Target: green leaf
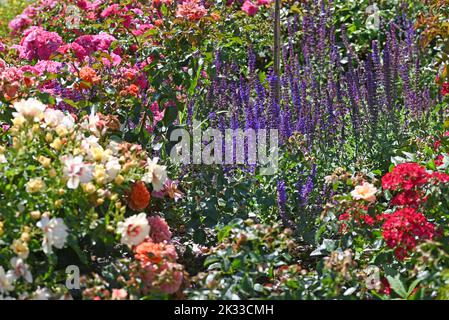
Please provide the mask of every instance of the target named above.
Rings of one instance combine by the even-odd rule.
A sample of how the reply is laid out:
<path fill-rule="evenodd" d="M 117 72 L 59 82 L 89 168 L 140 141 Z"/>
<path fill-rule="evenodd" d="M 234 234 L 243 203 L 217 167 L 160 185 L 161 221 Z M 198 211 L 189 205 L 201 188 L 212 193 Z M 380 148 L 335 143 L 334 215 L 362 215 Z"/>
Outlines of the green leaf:
<path fill-rule="evenodd" d="M 164 124 L 168 126 L 169 125 L 175 120 L 176 120 L 178 114 L 178 110 L 177 107 L 174 107 L 172 106 L 165 109 L 165 113 L 163 121 Z"/>
<path fill-rule="evenodd" d="M 387 276 L 387 279 L 391 287 L 401 298 L 406 299 L 408 295 L 403 283 L 402 282 L 399 275 L 394 276 L 396 277 Z"/>
<path fill-rule="evenodd" d="M 68 243 L 70 248 L 72 248 L 75 252 L 80 260 L 84 265 L 88 265 L 88 259 L 85 253 L 81 250 L 76 241 L 77 240 L 69 240 Z"/>
<path fill-rule="evenodd" d="M 407 298 L 411 296 L 413 291 L 417 286 L 420 283 L 421 279 L 416 279 L 416 280 L 412 282 L 412 283 L 409 287 L 409 288 L 407 292 Z"/>

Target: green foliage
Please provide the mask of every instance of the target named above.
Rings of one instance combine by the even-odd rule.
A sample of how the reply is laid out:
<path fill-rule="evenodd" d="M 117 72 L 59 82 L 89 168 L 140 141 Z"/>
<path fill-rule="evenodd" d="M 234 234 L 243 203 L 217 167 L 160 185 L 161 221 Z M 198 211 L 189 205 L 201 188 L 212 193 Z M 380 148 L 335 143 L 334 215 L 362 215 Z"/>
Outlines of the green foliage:
<path fill-rule="evenodd" d="M 6 0 L 1 2 L 0 3 L 0 39 L 7 36 L 10 31 L 8 27 L 8 23 L 17 15 L 22 11 L 29 2 L 29 0 Z"/>
<path fill-rule="evenodd" d="M 206 271 L 197 275 L 194 279 L 193 288 L 188 291 L 189 297 L 193 299 L 234 299 L 267 298 L 271 295 L 276 294 L 278 284 L 283 281 L 280 276 L 285 268 L 289 269 L 289 264 L 294 263 L 295 249 L 295 244 L 291 237 L 291 230 L 285 230 L 278 224 L 270 225 L 258 224 L 251 220 L 235 220 L 218 231 L 218 245 L 210 249 L 205 261 Z"/>

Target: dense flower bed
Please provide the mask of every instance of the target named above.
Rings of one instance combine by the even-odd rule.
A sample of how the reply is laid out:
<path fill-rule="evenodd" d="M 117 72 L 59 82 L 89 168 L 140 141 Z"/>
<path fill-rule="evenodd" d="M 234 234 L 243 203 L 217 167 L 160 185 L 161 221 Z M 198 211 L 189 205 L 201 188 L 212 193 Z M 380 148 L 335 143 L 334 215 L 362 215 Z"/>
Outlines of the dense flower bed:
<path fill-rule="evenodd" d="M 2 237 L 2 250 L 0 272 L 1 282 L 0 291 L 2 295 L 26 298 L 43 295 L 54 297 L 65 295 L 68 291 L 57 287 L 59 272 L 65 272 L 58 263 L 58 258 L 63 259 L 68 254 L 67 247 L 73 250 L 85 265 L 95 253 L 84 243 L 89 240 L 92 245 L 101 244 L 112 247 L 119 243 L 127 246 L 135 252 L 137 261 L 141 261 L 144 269 L 151 269 L 151 276 L 145 276 L 143 283 L 150 289 L 159 288 L 162 292 L 173 293 L 179 289 L 182 281 L 182 266 L 176 264 L 176 251 L 169 243 L 172 236 L 164 219 L 156 215 L 149 217 L 143 211 L 150 205 L 169 197 L 174 187 L 167 177 L 166 167 L 158 164 L 158 158 L 151 159 L 140 146 L 109 138 L 109 131 L 114 130 L 114 123 L 101 114 L 94 113 L 78 120 L 75 116 L 49 107 L 34 98 L 13 103 L 13 125 L 7 130 L 10 142 L 1 146 L 1 178 L 0 189 L 2 193 L 1 205 L 2 209 L 0 233 Z M 158 259 L 148 261 L 144 257 L 171 250 L 169 255 L 161 254 Z M 156 286 L 154 278 L 164 273 Z M 143 212 L 131 216 L 132 212 Z"/>
<path fill-rule="evenodd" d="M 26 4 L 9 3 L 23 11 L 12 15 L 7 3 L 0 6 L 0 299 L 91 299 L 95 300 L 156 299 L 444 299 L 448 298 L 449 261 L 448 256 L 449 125 L 447 107 L 449 76 L 447 65 L 444 1 L 356 1 L 281 1 L 279 52 L 274 49 L 275 7 L 271 0 L 155 0 L 151 1 L 69 0 L 35 0 Z M 169 138 L 180 129 L 187 135 L 214 128 L 215 142 L 225 142 L 227 129 L 254 131 L 241 146 L 247 152 L 253 143 L 260 143 L 263 131 L 276 132 L 278 147 L 271 145 L 277 169 L 268 174 L 247 155 L 240 159 L 236 151 L 229 155 L 233 163 L 208 163 L 203 155 L 181 164 L 172 157 L 184 151 Z M 187 149 L 212 149 L 207 133 Z M 238 144 L 235 136 L 230 138 L 233 146 Z"/>

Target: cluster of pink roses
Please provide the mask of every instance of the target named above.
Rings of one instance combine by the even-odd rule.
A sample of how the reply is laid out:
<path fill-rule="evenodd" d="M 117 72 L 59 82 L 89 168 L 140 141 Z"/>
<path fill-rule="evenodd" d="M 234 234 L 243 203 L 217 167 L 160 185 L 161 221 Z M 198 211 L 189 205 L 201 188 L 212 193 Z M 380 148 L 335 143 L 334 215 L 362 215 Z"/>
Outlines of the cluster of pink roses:
<path fill-rule="evenodd" d="M 20 45 L 12 46 L 19 51 L 19 56 L 21 59 L 25 59 L 29 61 L 36 59 L 39 60 L 49 60 L 52 54 L 53 54 L 59 49 L 63 42 L 61 37 L 55 32 L 49 32 L 45 30 L 41 27 L 34 26 L 29 28 L 24 32 Z"/>
<path fill-rule="evenodd" d="M 242 10 L 250 16 L 253 16 L 258 13 L 260 5 L 261 6 L 266 6 L 270 5 L 272 1 L 270 0 L 257 0 L 257 2 L 255 3 L 251 0 L 245 0 L 245 1 L 242 6 Z"/>
<path fill-rule="evenodd" d="M 145 107 L 151 110 L 152 117 L 147 117 L 145 127 L 151 132 L 164 117 L 166 108 L 176 106 L 178 101 L 185 99 L 182 86 L 176 86 L 175 92 L 180 92 L 163 103 L 151 99 L 156 90 L 148 81 L 154 59 L 164 60 L 163 55 L 156 53 L 149 55 L 141 54 L 144 48 L 159 44 L 146 31 L 161 27 L 163 20 L 161 4 L 172 5 L 172 1 L 165 1 L 118 3 L 110 0 L 82 1 L 51 1 L 41 0 L 28 7 L 10 25 L 14 37 L 20 37 L 20 43 L 6 45 L 0 44 L 0 98 L 11 101 L 32 96 L 37 92 L 51 95 L 55 100 L 57 108 L 74 112 L 74 105 L 92 97 L 108 101 L 136 98 L 141 100 Z M 199 1 L 191 0 L 175 4 L 174 8 L 178 16 L 195 22 L 207 14 L 207 10 Z M 51 13 L 55 21 L 67 22 L 73 12 L 75 6 L 79 26 L 72 26 L 69 33 L 57 33 L 53 28 L 54 24 L 46 21 Z M 6 59 L 1 61 L 1 53 L 8 49 Z M 110 28 L 102 30 L 99 23 L 106 23 Z M 172 79 L 166 79 L 163 85 L 171 85 Z M 134 37 L 140 37 L 140 41 L 128 41 Z M 89 34 L 85 34 L 83 30 L 89 30 Z M 19 58 L 15 63 L 16 53 Z M 91 31 L 97 30 L 96 34 Z"/>
<path fill-rule="evenodd" d="M 31 26 L 33 22 L 33 18 L 35 18 L 37 10 L 36 7 L 32 6 L 28 6 L 22 13 L 16 17 L 9 23 L 9 27 L 13 33 L 18 33 L 23 30 L 29 26 Z"/>
<path fill-rule="evenodd" d="M 19 68 L 15 67 L 8 67 L 4 61 L 0 59 L 0 91 L 6 99 L 10 100 L 16 97 L 19 91 L 23 84 L 25 79 L 23 71 Z"/>
<path fill-rule="evenodd" d="M 153 216 L 148 218 L 148 222 L 150 227 L 150 234 L 145 241 L 134 247 L 135 258 L 140 264 L 139 275 L 143 281 L 143 291 L 146 293 L 156 290 L 168 294 L 173 294 L 179 290 L 184 279 L 183 266 L 177 263 L 178 256 L 175 247 L 170 243 L 172 235 L 165 220 L 158 216 Z"/>
<path fill-rule="evenodd" d="M 113 36 L 108 34 L 104 32 L 100 32 L 99 34 L 95 35 L 83 35 L 79 37 L 72 43 L 61 46 L 58 51 L 59 53 L 66 54 L 70 50 L 72 50 L 77 58 L 81 61 L 89 60 L 89 58 L 93 53 L 100 52 L 106 53 L 110 55 L 112 61 L 112 65 L 116 66 L 119 65 L 122 59 L 120 56 L 121 50 L 120 48 L 116 48 L 113 52 L 109 52 L 112 43 L 117 40 Z M 109 59 L 105 58 L 101 58 L 104 65 L 110 67 L 111 63 Z"/>

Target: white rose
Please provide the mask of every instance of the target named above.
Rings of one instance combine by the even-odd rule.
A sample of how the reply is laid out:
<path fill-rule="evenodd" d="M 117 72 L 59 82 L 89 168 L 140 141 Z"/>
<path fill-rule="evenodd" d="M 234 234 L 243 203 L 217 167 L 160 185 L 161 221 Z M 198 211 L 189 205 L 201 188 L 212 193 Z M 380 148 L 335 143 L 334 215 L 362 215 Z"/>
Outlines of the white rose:
<path fill-rule="evenodd" d="M 151 183 L 155 191 L 159 191 L 162 190 L 167 179 L 167 177 L 166 166 L 162 166 L 157 164 L 157 163 L 159 159 L 157 158 L 153 158 L 155 159 L 148 159 L 147 162 L 147 171 L 142 178 L 142 182 L 143 181 L 149 184 Z"/>
<path fill-rule="evenodd" d="M 114 157 L 110 157 L 109 161 L 106 164 L 106 171 L 108 176 L 108 180 L 111 181 L 117 176 L 121 169 L 121 166 L 118 159 Z"/>
<path fill-rule="evenodd" d="M 51 127 L 55 127 L 59 126 L 62 122 L 65 116 L 63 112 L 59 110 L 50 109 L 46 109 L 44 113 L 44 120 L 47 125 Z"/>
<path fill-rule="evenodd" d="M 123 222 L 119 222 L 117 228 L 117 233 L 121 235 L 121 243 L 129 246 L 130 247 L 138 245 L 143 242 L 148 235 L 150 231 L 150 226 L 147 217 L 145 213 L 140 213 L 140 214 L 132 216 L 128 218 Z"/>
<path fill-rule="evenodd" d="M 50 220 L 46 215 L 37 223 L 37 227 L 43 230 L 44 234 L 44 238 L 42 244 L 42 246 L 44 253 L 49 254 L 53 253 L 52 247 L 56 248 L 61 249 L 65 246 L 67 240 L 68 234 L 68 229 L 64 222 L 62 218 L 53 218 Z"/>
<path fill-rule="evenodd" d="M 13 107 L 14 107 L 17 112 L 13 113 L 13 117 L 23 117 L 29 119 L 33 119 L 33 121 L 37 122 L 43 119 L 44 115 L 44 111 L 46 110 L 46 105 L 35 99 L 31 98 L 27 100 L 22 100 L 14 103 Z"/>

